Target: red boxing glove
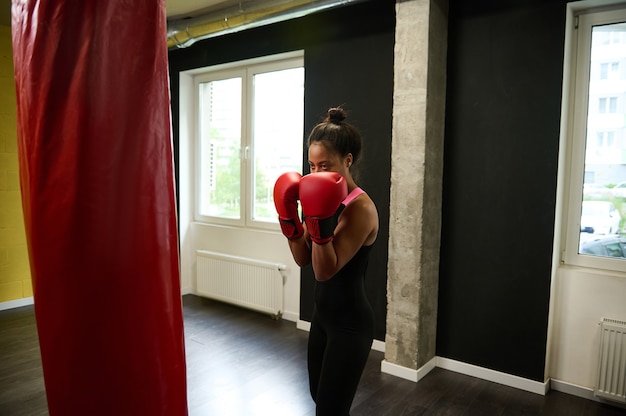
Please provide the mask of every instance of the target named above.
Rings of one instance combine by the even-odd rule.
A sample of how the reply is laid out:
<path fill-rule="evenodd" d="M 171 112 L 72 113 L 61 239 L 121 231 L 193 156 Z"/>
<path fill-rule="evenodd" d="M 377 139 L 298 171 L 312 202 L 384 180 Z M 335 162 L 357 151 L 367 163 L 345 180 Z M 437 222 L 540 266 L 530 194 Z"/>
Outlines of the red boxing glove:
<path fill-rule="evenodd" d="M 299 172 L 289 172 L 281 174 L 274 185 L 274 203 L 279 216 L 279 221 L 283 234 L 289 239 L 296 239 L 303 235 L 304 232 L 302 224 L 298 216 L 299 183 L 302 177 Z"/>
<path fill-rule="evenodd" d="M 343 201 L 348 196 L 348 188 L 346 180 L 339 174 L 335 172 L 320 172 L 307 175 L 302 178 L 300 184 L 300 197 L 305 221 L 312 241 L 319 244 L 324 244 L 329 242 L 333 239 L 334 231 L 340 211 L 339 209 Z"/>

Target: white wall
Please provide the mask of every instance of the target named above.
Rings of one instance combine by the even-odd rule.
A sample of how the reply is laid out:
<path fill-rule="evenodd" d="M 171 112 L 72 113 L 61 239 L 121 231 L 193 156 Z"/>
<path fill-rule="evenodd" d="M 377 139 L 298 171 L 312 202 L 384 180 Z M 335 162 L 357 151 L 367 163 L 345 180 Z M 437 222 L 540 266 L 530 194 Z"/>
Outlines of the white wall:
<path fill-rule="evenodd" d="M 553 388 L 561 382 L 581 388 L 591 390 L 595 387 L 597 374 L 600 340 L 600 322 L 603 317 L 626 321 L 626 276 L 622 273 L 607 273 L 563 266 L 558 269 L 553 286 L 553 303 L 551 313 L 553 320 L 551 335 L 551 350 L 549 375 L 554 381 Z"/>
<path fill-rule="evenodd" d="M 624 0 L 588 0 L 579 2 L 568 3 L 566 28 L 561 129 L 559 156 L 558 191 L 557 193 L 550 308 L 546 368 L 546 379 L 551 379 L 551 388 L 594 400 L 593 391 L 596 384 L 600 342 L 600 320 L 605 317 L 626 321 L 626 263 L 623 271 L 611 272 L 597 269 L 569 266 L 561 263 L 561 258 L 566 242 L 567 211 L 569 178 L 568 161 L 572 151 L 567 132 L 571 125 L 569 118 L 570 84 L 572 73 L 572 61 L 571 48 L 573 40 L 574 11 L 594 7 L 611 5 Z"/>
<path fill-rule="evenodd" d="M 195 250 L 205 250 L 277 263 L 284 264 L 288 267 L 283 273 L 284 277 L 284 307 L 283 318 L 295 322 L 299 319 L 300 273 L 300 269 L 294 261 L 285 238 L 280 232 L 272 232 L 261 230 L 245 229 L 210 225 L 192 222 L 189 226 L 187 250 L 185 257 L 187 261 L 183 262 L 185 280 L 184 293 L 196 293 Z"/>

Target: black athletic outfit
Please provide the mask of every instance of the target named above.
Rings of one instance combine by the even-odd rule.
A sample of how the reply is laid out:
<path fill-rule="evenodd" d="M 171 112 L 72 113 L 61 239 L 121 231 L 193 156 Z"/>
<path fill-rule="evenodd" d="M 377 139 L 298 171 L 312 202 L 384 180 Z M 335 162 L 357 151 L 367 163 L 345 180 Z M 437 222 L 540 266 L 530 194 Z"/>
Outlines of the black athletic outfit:
<path fill-rule="evenodd" d="M 308 369 L 311 395 L 316 404 L 316 416 L 347 416 L 372 345 L 374 329 L 374 313 L 365 293 L 364 278 L 371 246 L 363 246 L 349 262 L 328 281 L 316 281 L 314 295 L 315 302 L 308 343 Z"/>

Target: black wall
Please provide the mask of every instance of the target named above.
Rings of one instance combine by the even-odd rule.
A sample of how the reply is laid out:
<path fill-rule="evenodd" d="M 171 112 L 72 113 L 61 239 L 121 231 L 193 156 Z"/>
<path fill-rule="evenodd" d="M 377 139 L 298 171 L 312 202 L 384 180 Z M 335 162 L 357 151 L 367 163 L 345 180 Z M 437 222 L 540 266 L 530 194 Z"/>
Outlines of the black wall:
<path fill-rule="evenodd" d="M 393 55 L 395 12 L 393 7 L 378 7 L 378 12 L 356 15 L 351 8 L 345 8 L 346 16 L 336 16 L 332 20 L 338 35 L 334 39 L 307 47 L 305 53 L 306 84 L 305 89 L 305 122 L 307 134 L 326 114 L 327 109 L 331 106 L 343 104 L 348 112 L 348 120 L 359 128 L 363 137 L 364 145 L 362 159 L 356 167 L 356 181 L 370 196 L 377 206 L 380 226 L 378 238 L 371 252 L 366 278 L 366 289 L 376 315 L 375 338 L 384 341 L 386 330 L 386 296 L 389 214 L 389 199 L 393 81 Z M 301 319 L 310 320 L 313 312 L 313 291 L 314 279 L 312 269 L 306 266 L 302 271 Z M 314 27 L 328 28 L 331 21 L 320 15 Z M 305 166 L 308 171 L 308 163 L 305 155 Z"/>
<path fill-rule="evenodd" d="M 441 256 L 437 345 L 436 355 L 543 382 L 545 360 L 556 187 L 566 1 L 562 0 L 450 0 Z M 361 129 L 366 143 L 359 184 L 372 196 L 379 210 L 381 228 L 367 275 L 368 293 L 377 313 L 376 339 L 385 339 L 386 289 L 395 10 L 394 1 L 371 1 L 287 22 L 202 41 L 189 48 L 170 52 L 175 147 L 178 140 L 178 71 L 297 49 L 305 49 L 305 136 L 331 105 L 344 104 L 350 119 Z M 301 319 L 311 319 L 313 275 L 308 267 L 302 272 Z"/>
<path fill-rule="evenodd" d="M 379 211 L 380 227 L 378 241 L 372 250 L 366 281 L 368 295 L 374 307 L 376 316 L 376 338 L 384 341 L 386 314 L 386 289 L 392 106 L 393 86 L 393 53 L 395 18 L 395 6 L 393 1 L 372 1 L 339 8 L 290 21 L 205 40 L 184 49 L 173 50 L 169 52 L 171 82 L 175 161 L 178 166 L 178 149 L 179 71 L 295 50 L 305 49 L 305 133 L 294 140 L 305 140 L 310 131 L 326 114 L 328 108 L 342 104 L 348 112 L 348 119 L 361 131 L 364 141 L 363 158 L 358 167 L 357 183 L 372 197 Z M 300 319 L 310 320 L 313 308 L 312 293 L 314 280 L 311 267 L 302 270 L 301 301 Z M 306 150 L 303 159 L 304 174 L 308 172 L 308 160 Z M 280 109 L 276 109 L 276 121 L 280 122 Z"/>
<path fill-rule="evenodd" d="M 452 2 L 449 25 L 448 79 L 444 167 L 443 217 L 438 316 L 437 355 L 539 381 L 544 381 L 544 375 L 556 188 L 565 21 L 565 1 L 527 1 L 471 2 L 474 7 L 460 1 Z"/>

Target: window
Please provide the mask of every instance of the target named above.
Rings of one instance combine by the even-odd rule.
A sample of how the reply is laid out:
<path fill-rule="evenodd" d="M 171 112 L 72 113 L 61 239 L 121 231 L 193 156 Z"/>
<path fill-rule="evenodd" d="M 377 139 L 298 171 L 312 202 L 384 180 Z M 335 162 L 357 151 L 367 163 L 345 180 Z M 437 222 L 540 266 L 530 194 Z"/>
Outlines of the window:
<path fill-rule="evenodd" d="M 599 99 L 598 112 L 601 113 L 616 113 L 617 111 L 617 97 L 601 97 Z"/>
<path fill-rule="evenodd" d="M 208 68 L 194 76 L 194 82 L 197 124 L 196 143 L 196 202 L 195 219 L 199 221 L 246 227 L 277 228 L 277 216 L 273 202 L 273 186 L 278 176 L 285 171 L 302 171 L 304 116 L 304 71 L 302 53 L 298 53 Z"/>
<path fill-rule="evenodd" d="M 619 62 L 613 62 L 609 63 L 600 63 L 600 75 L 599 80 L 605 80 L 611 78 L 619 78 Z"/>
<path fill-rule="evenodd" d="M 607 79 L 608 79 L 608 63 L 602 63 L 600 66 L 600 79 L 604 80 Z"/>
<path fill-rule="evenodd" d="M 621 103 L 626 97 L 626 74 L 619 73 L 620 63 L 626 62 L 626 9 L 624 5 L 611 9 L 580 11 L 576 17 L 578 24 L 573 33 L 571 56 L 571 84 L 569 88 L 569 114 L 568 146 L 571 150 L 569 165 L 569 198 L 567 206 L 567 223 L 565 229 L 565 246 L 563 262 L 575 265 L 623 271 L 626 267 L 623 248 L 626 243 L 625 223 L 626 219 L 626 194 L 623 190 L 626 182 L 626 111 Z"/>
<path fill-rule="evenodd" d="M 597 131 L 597 141 L 595 146 L 588 145 L 587 148 L 588 151 L 595 151 L 597 155 L 602 148 L 613 148 L 615 144 L 614 138 L 615 136 L 615 131 Z M 594 157 L 592 155 L 587 155 L 587 160 Z"/>
<path fill-rule="evenodd" d="M 617 97 L 610 97 L 609 102 L 609 107 L 608 112 L 611 113 L 617 113 Z"/>

